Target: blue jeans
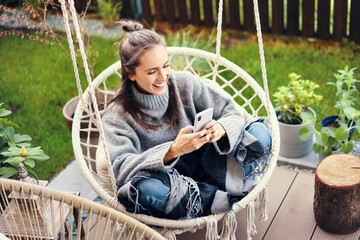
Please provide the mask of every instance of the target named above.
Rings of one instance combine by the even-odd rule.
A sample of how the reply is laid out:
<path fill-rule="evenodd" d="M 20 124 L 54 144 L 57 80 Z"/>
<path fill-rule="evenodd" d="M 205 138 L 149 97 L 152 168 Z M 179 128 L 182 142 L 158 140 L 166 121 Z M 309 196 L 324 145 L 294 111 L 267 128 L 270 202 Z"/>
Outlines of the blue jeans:
<path fill-rule="evenodd" d="M 140 180 L 137 185 L 139 196 L 138 201 L 141 206 L 146 209 L 150 211 L 154 216 L 159 217 L 165 217 L 165 211 L 169 197 L 170 188 L 166 185 L 160 180 L 155 178 L 146 178 Z M 252 135 L 257 138 L 259 142 L 269 149 L 271 144 L 271 139 L 269 129 L 262 123 L 258 122 L 254 122 L 248 126 L 246 130 Z M 248 165 L 243 166 L 243 179 L 247 178 L 253 171 L 253 169 L 258 165 L 259 159 L 253 163 Z"/>
<path fill-rule="evenodd" d="M 251 124 L 246 128 L 246 131 L 256 138 L 260 143 L 268 149 L 270 149 L 271 143 L 271 139 L 270 132 L 268 128 L 265 124 L 259 122 L 255 122 Z M 260 160 L 258 160 L 253 163 L 248 165 L 244 165 L 243 168 L 243 178 L 245 179 L 252 173 L 254 168 L 258 165 L 259 161 Z"/>

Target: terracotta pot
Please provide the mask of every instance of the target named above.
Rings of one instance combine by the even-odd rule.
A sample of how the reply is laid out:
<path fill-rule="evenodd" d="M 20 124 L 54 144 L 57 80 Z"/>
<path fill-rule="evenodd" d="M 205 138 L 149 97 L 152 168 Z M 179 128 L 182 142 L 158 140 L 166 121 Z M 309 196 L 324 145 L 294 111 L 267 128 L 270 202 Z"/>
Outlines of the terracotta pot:
<path fill-rule="evenodd" d="M 74 114 L 79 101 L 79 96 L 76 96 L 68 101 L 63 108 L 63 115 L 68 129 L 71 134 L 72 131 L 72 127 Z M 100 112 L 101 115 L 103 111 L 105 104 L 105 94 L 99 91 L 95 93 L 98 105 Z M 86 112 L 84 112 L 84 117 L 80 122 L 80 129 L 87 129 L 89 128 L 89 118 L 90 117 L 86 116 Z M 90 132 L 90 138 L 95 138 L 99 136 L 98 134 L 99 134 L 97 130 Z M 114 92 L 107 92 L 107 101 L 109 102 L 114 96 Z M 87 130 L 82 131 L 80 130 L 80 137 L 83 138 L 87 138 Z M 96 128 L 96 127 L 93 123 L 90 128 Z"/>

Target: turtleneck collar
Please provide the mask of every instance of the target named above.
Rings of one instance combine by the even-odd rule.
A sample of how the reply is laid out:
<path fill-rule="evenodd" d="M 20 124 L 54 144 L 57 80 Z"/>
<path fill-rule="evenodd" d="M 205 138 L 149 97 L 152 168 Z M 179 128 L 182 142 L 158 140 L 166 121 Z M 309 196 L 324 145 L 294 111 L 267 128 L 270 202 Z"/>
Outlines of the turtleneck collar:
<path fill-rule="evenodd" d="M 145 109 L 154 111 L 155 110 L 162 115 L 160 111 L 164 113 L 166 112 L 169 102 L 169 93 L 168 86 L 166 86 L 166 90 L 164 94 L 160 95 L 161 96 L 150 94 L 146 94 L 139 92 L 138 88 L 136 87 L 136 83 L 133 83 L 131 87 L 132 88 L 133 96 L 134 101 L 142 108 L 146 108 Z"/>

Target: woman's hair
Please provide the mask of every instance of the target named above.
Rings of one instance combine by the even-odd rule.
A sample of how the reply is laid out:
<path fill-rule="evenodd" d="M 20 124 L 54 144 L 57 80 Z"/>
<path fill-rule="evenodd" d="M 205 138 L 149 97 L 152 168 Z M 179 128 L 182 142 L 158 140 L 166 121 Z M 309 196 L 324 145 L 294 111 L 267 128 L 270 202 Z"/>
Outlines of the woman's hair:
<path fill-rule="evenodd" d="M 157 129 L 161 124 L 156 117 L 150 115 L 142 111 L 138 105 L 134 103 L 132 98 L 133 96 L 131 85 L 134 84 L 129 78 L 129 74 L 135 75 L 135 68 L 139 66 L 139 59 L 142 54 L 148 50 L 152 49 L 154 46 L 159 45 L 166 47 L 164 39 L 159 35 L 153 31 L 146 29 L 144 29 L 142 24 L 129 20 L 124 20 L 119 22 L 124 30 L 125 34 L 119 45 L 119 53 L 121 61 L 122 77 L 122 81 L 120 89 L 118 93 L 112 101 L 113 102 L 123 105 L 126 113 L 130 114 L 135 121 L 148 131 Z M 168 83 L 169 93 L 169 105 L 165 115 L 166 120 L 172 125 L 178 126 L 179 122 L 178 123 L 179 108 L 178 104 L 179 102 L 173 85 L 169 79 Z M 154 123 L 150 123 L 151 119 Z"/>

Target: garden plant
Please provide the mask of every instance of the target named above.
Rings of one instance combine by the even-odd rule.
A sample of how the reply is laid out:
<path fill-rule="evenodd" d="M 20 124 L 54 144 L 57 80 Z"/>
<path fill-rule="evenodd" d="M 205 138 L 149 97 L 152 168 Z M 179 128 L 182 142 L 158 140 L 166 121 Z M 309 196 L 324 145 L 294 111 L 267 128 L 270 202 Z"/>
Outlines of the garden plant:
<path fill-rule="evenodd" d="M 354 72 L 356 68 L 349 69 L 347 65 L 344 69 L 338 70 L 338 73 L 334 74 L 337 82 L 327 82 L 328 85 L 336 87 L 336 94 L 337 100 L 335 106 L 338 114 L 335 117 L 335 122 L 330 125 L 324 125 L 319 129 L 314 128 L 311 132 L 308 128 L 302 128 L 299 133 L 299 137 L 304 140 L 309 139 L 312 131 L 316 136 L 316 143 L 313 144 L 313 149 L 315 153 L 321 153 L 322 157 L 330 156 L 335 151 L 341 151 L 344 153 L 348 153 L 352 151 L 354 146 L 353 140 L 351 140 L 351 136 L 355 129 L 360 133 L 360 111 L 355 105 L 358 99 L 357 85 L 360 81 L 354 78 Z M 304 124 L 305 123 L 316 121 L 316 118 L 308 113 L 304 112 L 300 114 Z"/>
<path fill-rule="evenodd" d="M 18 129 L 18 125 L 5 118 L 10 115 L 11 111 L 1 107 L 4 103 L 0 103 L 0 177 L 7 178 L 11 178 L 18 174 L 18 164 L 23 163 L 27 170 L 37 178 L 35 172 L 29 169 L 35 168 L 35 161 L 43 161 L 49 159 L 49 158 L 43 151 L 40 146 L 36 147 L 33 147 L 30 142 L 33 139 L 28 135 L 23 134 L 23 135 L 16 133 L 14 127 Z"/>

